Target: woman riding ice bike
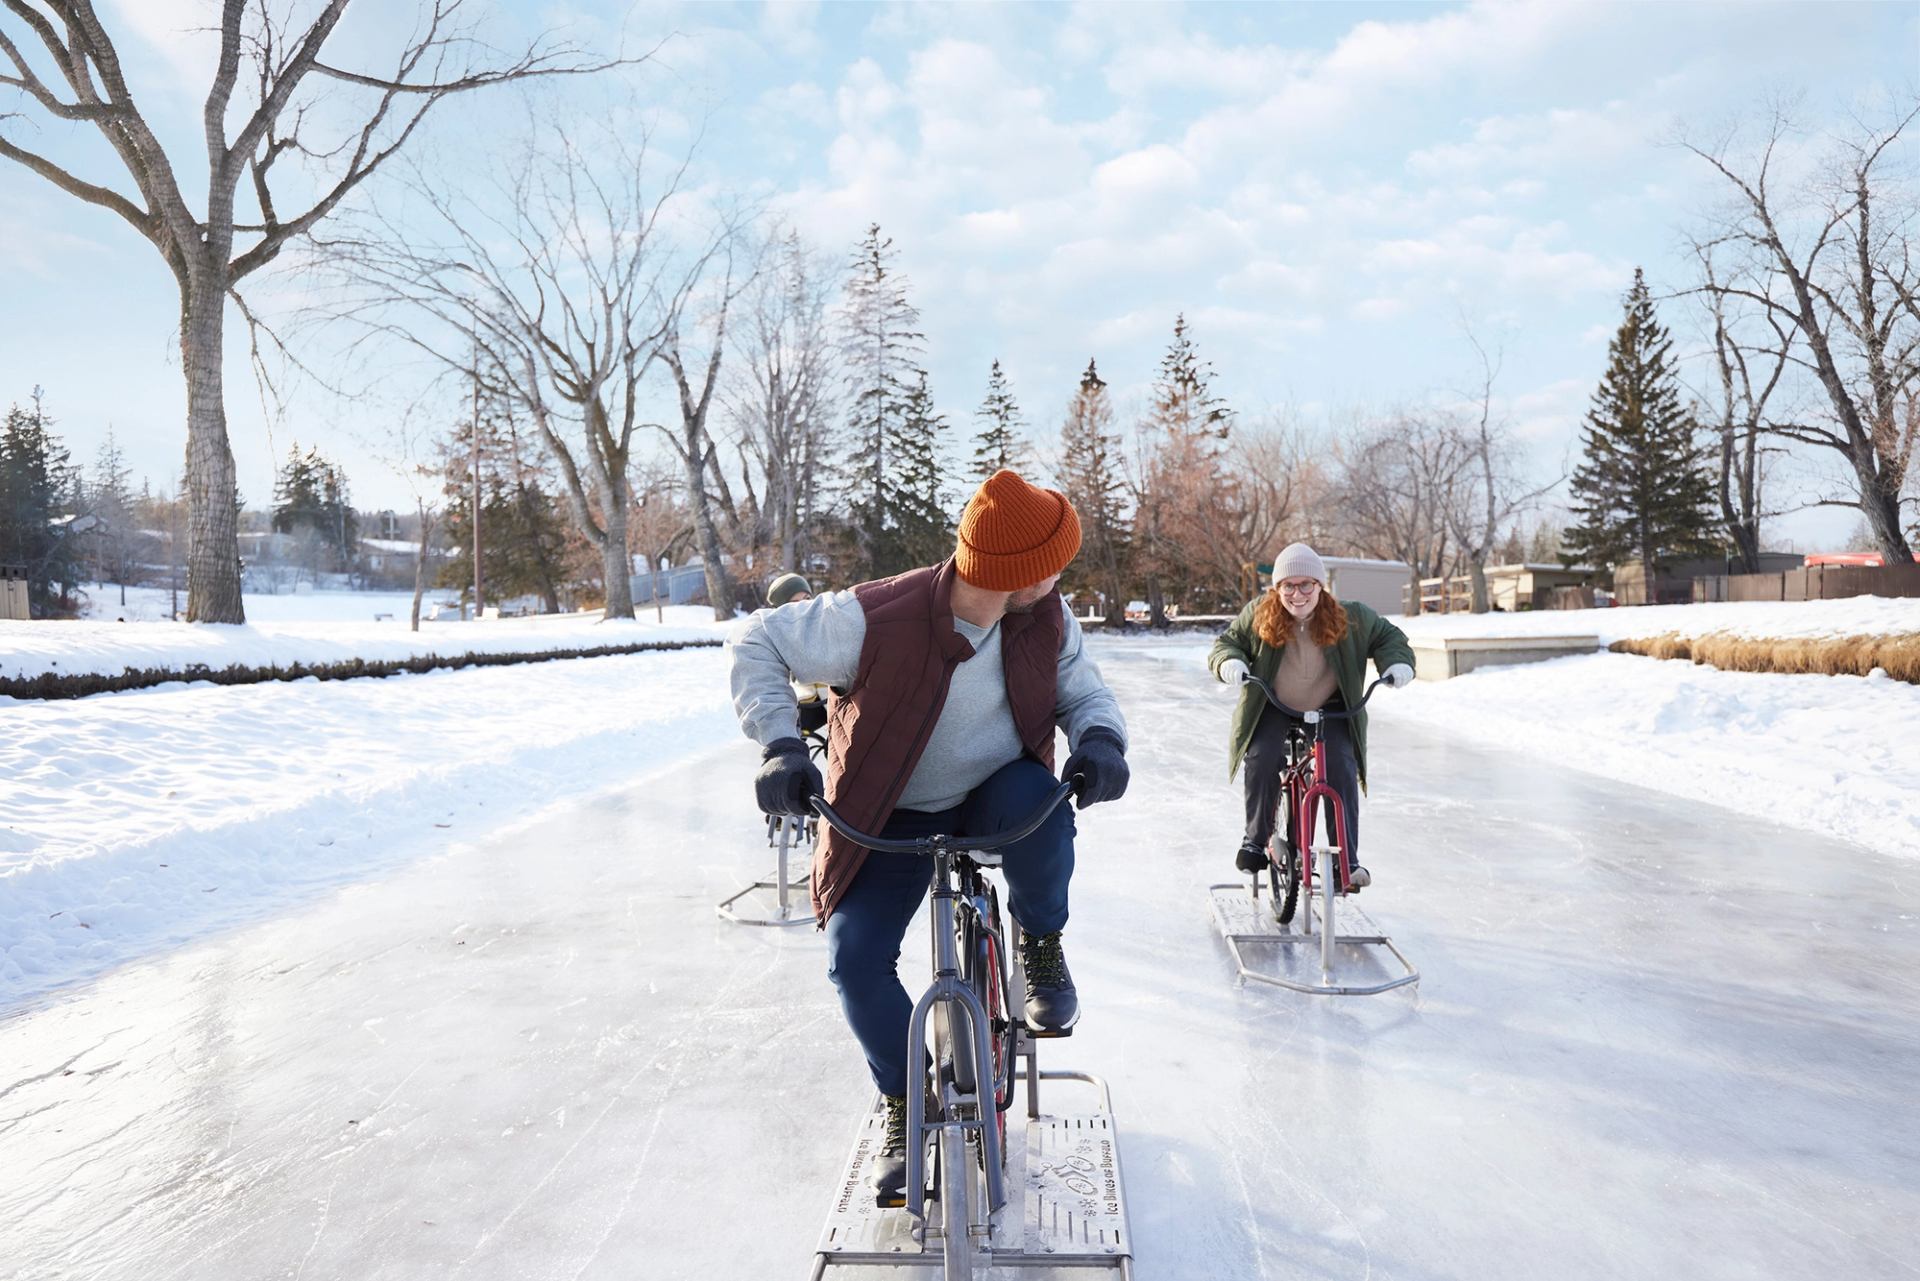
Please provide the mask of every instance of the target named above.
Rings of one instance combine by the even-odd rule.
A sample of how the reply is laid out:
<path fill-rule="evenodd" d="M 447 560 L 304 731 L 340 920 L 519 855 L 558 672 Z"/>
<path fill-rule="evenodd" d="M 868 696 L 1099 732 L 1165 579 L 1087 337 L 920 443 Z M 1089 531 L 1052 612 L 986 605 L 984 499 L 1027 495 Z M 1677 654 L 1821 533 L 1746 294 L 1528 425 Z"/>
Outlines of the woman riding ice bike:
<path fill-rule="evenodd" d="M 1276 560 L 1271 589 L 1246 606 L 1214 643 L 1207 662 L 1218 680 L 1241 687 L 1230 728 L 1229 776 L 1244 766 L 1245 825 L 1234 863 L 1241 872 L 1267 872 L 1290 764 L 1298 766 L 1299 738 L 1308 728 L 1294 709 L 1330 709 L 1334 714 L 1314 728 L 1322 741 L 1319 779 L 1340 799 L 1345 831 L 1336 834 L 1343 848 L 1342 889 L 1352 892 L 1371 883 L 1370 873 L 1358 862 L 1359 796 L 1366 781 L 1365 667 L 1370 659 L 1386 684 L 1399 689 L 1413 680 L 1413 653 L 1404 633 L 1360 601 L 1337 601 L 1327 589 L 1327 573 L 1321 558 L 1305 543 L 1293 543 Z"/>

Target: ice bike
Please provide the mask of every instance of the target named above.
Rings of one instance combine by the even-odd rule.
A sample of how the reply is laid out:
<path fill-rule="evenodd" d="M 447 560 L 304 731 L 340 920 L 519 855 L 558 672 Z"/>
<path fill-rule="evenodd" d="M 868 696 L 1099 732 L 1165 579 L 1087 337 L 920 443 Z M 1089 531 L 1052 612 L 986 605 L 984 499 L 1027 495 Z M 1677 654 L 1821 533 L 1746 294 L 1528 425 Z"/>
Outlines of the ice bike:
<path fill-rule="evenodd" d="M 817 835 L 818 818 L 787 815 L 765 815 L 768 845 L 777 851 L 776 867 L 771 876 L 755 881 L 716 903 L 717 915 L 736 924 L 779 927 L 813 923 L 814 917 L 807 890 L 806 871 Z M 823 763 L 828 753 L 828 742 L 823 733 L 826 709 L 820 704 L 802 704 L 801 733 L 812 760 Z M 818 707 L 818 716 L 808 717 L 809 707 Z M 771 893 L 771 905 L 759 896 Z M 802 869 L 797 881 L 791 869 Z"/>
<path fill-rule="evenodd" d="M 1330 721 L 1350 719 L 1365 706 L 1385 679 L 1375 679 L 1353 709 L 1296 711 L 1280 701 L 1265 682 L 1249 675 L 1246 682 L 1259 687 L 1272 707 L 1298 722 L 1289 732 L 1283 769 L 1281 806 L 1268 847 L 1268 868 L 1251 874 L 1247 885 L 1228 883 L 1210 885 L 1210 896 L 1217 923 L 1242 977 L 1318 995 L 1369 995 L 1416 983 L 1419 973 L 1387 935 L 1377 933 L 1341 934 L 1336 927 L 1335 900 L 1356 892 L 1349 882 L 1347 816 L 1339 794 L 1327 783 L 1325 728 Z M 1297 945 L 1319 943 L 1319 982 L 1249 964 L 1248 948 L 1253 945 Z M 1399 969 L 1376 983 L 1341 982 L 1335 978 L 1336 950 L 1342 945 L 1385 949 L 1398 963 Z M 1331 843 L 1315 844 L 1317 812 L 1324 807 Z M 1321 893 L 1316 927 L 1313 903 L 1317 861 Z M 1293 928 L 1303 892 L 1309 906 L 1297 929 Z M 1265 910 L 1260 903 L 1263 878 L 1270 892 Z M 1351 905 L 1347 910 L 1366 919 Z"/>
<path fill-rule="evenodd" d="M 1001 914 L 997 889 L 983 871 L 1000 864 L 999 850 L 1031 835 L 1073 791 L 1072 783 L 1061 783 L 1032 815 L 1009 828 L 984 836 L 937 835 L 893 841 L 852 828 L 822 797 L 812 800 L 816 812 L 849 840 L 872 850 L 928 856 L 935 862 L 930 911 L 935 972 L 932 984 L 912 1009 L 908 1059 L 925 1061 L 929 1030 L 936 1042 L 925 1082 L 908 1090 L 905 1199 L 882 1206 L 867 1179 L 885 1136 L 878 1101 L 863 1120 L 816 1252 L 811 1281 L 821 1281 L 830 1265 L 939 1266 L 946 1281 L 972 1277 L 976 1267 L 1107 1268 L 1130 1280 L 1132 1259 L 1109 1090 L 1100 1078 L 1080 1072 L 1039 1070 L 1035 1041 L 1063 1035 L 1034 1032 L 1014 1013 L 1026 987 L 1019 969 L 1019 926 Z M 1039 1082 L 1075 1080 L 1092 1087 L 1099 1103 L 1093 1112 L 1043 1116 L 1039 1109 Z M 1023 1140 L 1025 1175 L 1010 1194 L 1008 1115 L 1024 1060 L 1027 1125 Z"/>

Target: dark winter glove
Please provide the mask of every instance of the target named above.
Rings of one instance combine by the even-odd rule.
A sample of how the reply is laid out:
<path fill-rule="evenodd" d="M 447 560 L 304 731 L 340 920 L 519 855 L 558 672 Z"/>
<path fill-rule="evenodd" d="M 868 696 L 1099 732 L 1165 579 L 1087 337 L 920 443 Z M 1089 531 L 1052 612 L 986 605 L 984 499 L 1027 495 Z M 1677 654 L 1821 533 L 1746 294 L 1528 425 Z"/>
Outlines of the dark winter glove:
<path fill-rule="evenodd" d="M 824 791 L 822 775 L 812 763 L 804 742 L 798 737 L 778 739 L 766 746 L 763 753 L 763 764 L 755 779 L 756 799 L 762 811 L 768 814 L 784 814 L 804 817 L 810 814 L 809 798 Z"/>
<path fill-rule="evenodd" d="M 1089 805 L 1118 799 L 1124 795 L 1130 778 L 1130 770 L 1124 757 L 1121 740 L 1110 729 L 1096 728 L 1087 732 L 1066 763 L 1063 772 L 1064 780 L 1075 783 L 1078 809 L 1084 809 Z"/>

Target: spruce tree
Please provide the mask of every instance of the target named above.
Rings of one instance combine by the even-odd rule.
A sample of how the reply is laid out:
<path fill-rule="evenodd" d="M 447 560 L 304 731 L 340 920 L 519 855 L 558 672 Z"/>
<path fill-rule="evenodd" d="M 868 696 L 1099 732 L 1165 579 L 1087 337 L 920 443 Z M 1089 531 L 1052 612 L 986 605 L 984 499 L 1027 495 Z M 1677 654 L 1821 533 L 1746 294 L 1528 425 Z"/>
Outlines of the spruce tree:
<path fill-rule="evenodd" d="M 939 562 L 951 553 L 954 531 L 944 490 L 941 458 L 947 422 L 935 409 L 926 371 L 918 371 L 917 379 L 904 404 L 900 421 L 888 440 L 895 474 L 889 490 L 889 517 L 884 556 L 875 571 L 884 575 Z"/>
<path fill-rule="evenodd" d="M 303 453 L 296 442 L 276 477 L 270 528 L 277 533 L 295 535 L 308 532 L 329 551 L 335 569 L 348 569 L 358 548 L 358 517 L 351 505 L 345 473 L 312 447 Z"/>
<path fill-rule="evenodd" d="M 842 309 L 840 346 L 849 411 L 847 447 L 852 451 L 851 483 L 846 498 L 865 574 L 872 575 L 881 559 L 896 502 L 894 491 L 900 483 L 890 447 L 905 417 L 918 372 L 916 361 L 924 352 L 924 335 L 917 330 L 918 313 L 908 300 L 908 281 L 892 266 L 896 253 L 891 239 L 883 237 L 879 225 L 874 223 L 853 254 Z"/>
<path fill-rule="evenodd" d="M 1200 358 L 1181 315 L 1176 317 L 1173 339 L 1157 374 L 1145 432 L 1151 451 L 1136 520 L 1152 624 L 1163 625 L 1168 597 L 1204 599 L 1237 590 L 1232 577 L 1213 583 L 1205 562 L 1218 503 L 1233 484 L 1222 463 L 1234 412 L 1212 390 L 1213 368 Z"/>
<path fill-rule="evenodd" d="M 135 504 L 130 482 L 131 475 L 110 424 L 86 485 L 86 508 L 100 522 L 89 539 L 96 581 L 104 582 L 111 578 L 120 588 L 120 604 L 125 605 L 125 587 L 138 573 Z"/>
<path fill-rule="evenodd" d="M 1582 436 L 1583 457 L 1570 482 L 1577 522 L 1566 530 L 1563 555 L 1607 568 L 1637 558 L 1651 577 L 1664 558 L 1705 554 L 1717 546 L 1712 515 L 1713 487 L 1691 414 L 1683 407 L 1670 337 L 1659 323 L 1643 273 L 1638 268 L 1623 304 L 1625 317 L 1609 348 L 1609 366 L 1592 399 Z"/>
<path fill-rule="evenodd" d="M 1110 627 L 1124 624 L 1125 599 L 1122 573 L 1127 541 L 1120 437 L 1112 428 L 1113 412 L 1106 382 L 1099 375 L 1091 358 L 1061 427 L 1061 488 L 1078 512 L 1083 532 L 1084 552 L 1069 573 L 1094 585 L 1106 598 L 1106 620 Z"/>
<path fill-rule="evenodd" d="M 72 513 L 80 476 L 70 462 L 70 454 L 51 430 L 55 420 L 46 412 L 44 394 L 38 386 L 33 390 L 30 408 L 11 406 L 0 429 L 0 562 L 23 567 L 27 573 L 30 610 L 38 618 L 65 611 L 69 586 L 79 580 L 78 544 L 69 538 L 61 517 Z M 57 597 L 52 589 L 55 582 L 63 586 Z"/>
<path fill-rule="evenodd" d="M 1010 468 L 1020 472 L 1025 461 L 1025 452 L 1019 433 L 1024 423 L 999 360 L 992 361 L 987 395 L 974 416 L 982 425 L 975 437 L 976 444 L 972 473 L 975 480 L 983 482 L 1001 469 Z"/>

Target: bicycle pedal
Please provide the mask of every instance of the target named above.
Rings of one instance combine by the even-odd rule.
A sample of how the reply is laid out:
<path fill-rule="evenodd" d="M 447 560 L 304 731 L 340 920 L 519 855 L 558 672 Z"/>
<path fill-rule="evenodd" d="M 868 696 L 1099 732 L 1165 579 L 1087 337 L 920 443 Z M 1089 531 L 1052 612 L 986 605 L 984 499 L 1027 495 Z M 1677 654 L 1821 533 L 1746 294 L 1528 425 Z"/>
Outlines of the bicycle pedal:
<path fill-rule="evenodd" d="M 1034 1039 L 1062 1039 L 1072 1036 L 1074 1030 L 1072 1026 L 1059 1029 L 1039 1029 L 1027 1024 L 1025 1029 L 1028 1036 Z"/>
<path fill-rule="evenodd" d="M 906 1201 L 904 1193 L 896 1195 L 876 1193 L 875 1203 L 878 1208 L 887 1209 L 904 1208 Z"/>

